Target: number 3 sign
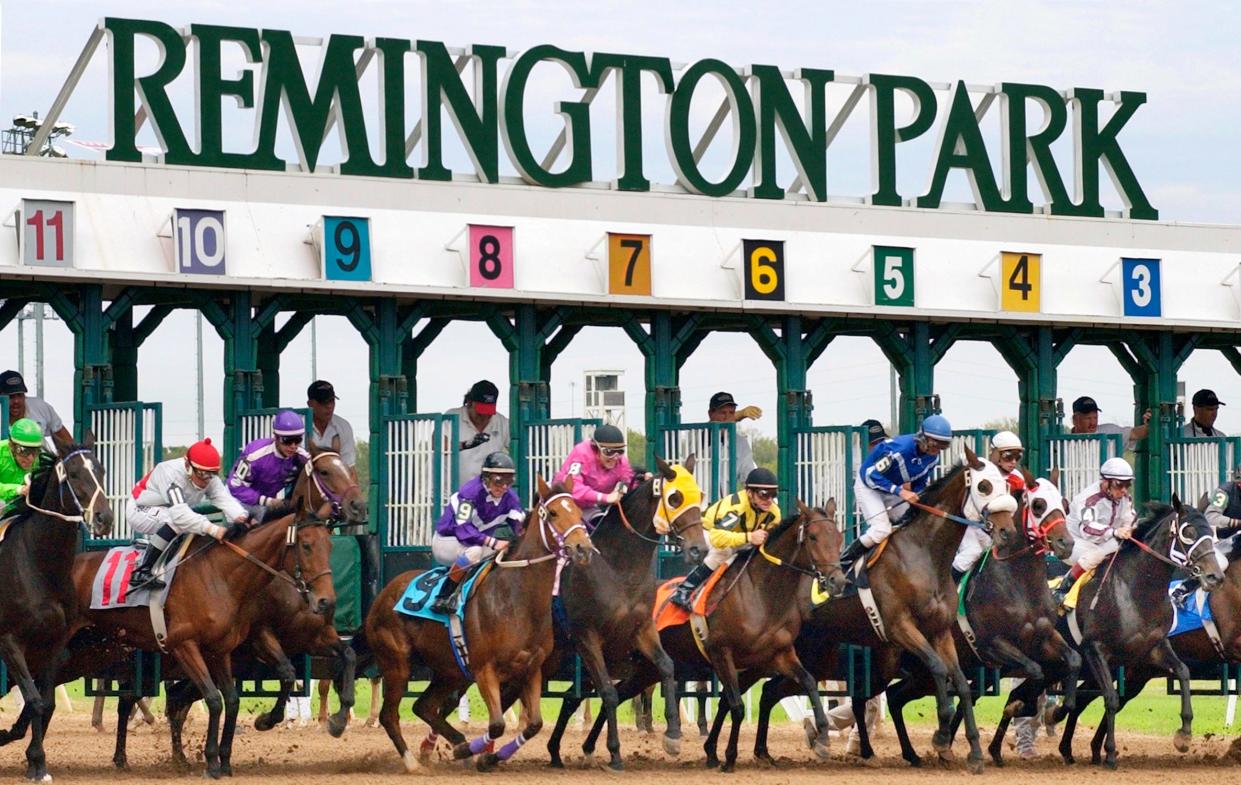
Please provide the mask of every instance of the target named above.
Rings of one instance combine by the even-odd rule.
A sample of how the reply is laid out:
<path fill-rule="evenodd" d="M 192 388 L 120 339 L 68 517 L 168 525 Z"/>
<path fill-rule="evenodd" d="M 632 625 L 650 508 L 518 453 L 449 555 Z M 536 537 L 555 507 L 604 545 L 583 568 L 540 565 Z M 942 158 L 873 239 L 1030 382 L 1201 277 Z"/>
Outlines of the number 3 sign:
<path fill-rule="evenodd" d="M 1123 297 L 1123 310 L 1125 316 L 1140 317 L 1161 317 L 1161 280 L 1159 259 L 1139 258 L 1122 258 Z"/>
<path fill-rule="evenodd" d="M 322 221 L 323 233 L 320 244 L 322 256 L 323 272 L 325 280 L 352 281 L 371 281 L 371 248 L 369 234 L 369 219 L 356 217 L 324 216 Z"/>
<path fill-rule="evenodd" d="M 514 228 L 508 227 L 470 224 L 468 228 L 468 240 L 469 278 L 470 286 L 474 287 L 510 289 L 514 287 Z"/>

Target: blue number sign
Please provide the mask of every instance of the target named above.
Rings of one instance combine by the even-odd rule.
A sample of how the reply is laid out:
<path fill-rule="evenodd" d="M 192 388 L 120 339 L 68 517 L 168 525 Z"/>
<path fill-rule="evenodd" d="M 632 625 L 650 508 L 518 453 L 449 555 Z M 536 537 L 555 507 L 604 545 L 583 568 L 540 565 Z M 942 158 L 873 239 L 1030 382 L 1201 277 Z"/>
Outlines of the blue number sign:
<path fill-rule="evenodd" d="M 323 259 L 323 272 L 325 280 L 350 281 L 371 281 L 371 250 L 369 232 L 369 219 L 358 217 L 324 216 L 322 221 L 323 235 L 321 244 Z"/>
<path fill-rule="evenodd" d="M 174 213 L 174 245 L 178 272 L 195 274 L 226 275 L 226 249 L 224 212 L 216 210 L 186 209 L 177 208 Z"/>
<path fill-rule="evenodd" d="M 1160 260 L 1145 258 L 1122 258 L 1123 298 L 1123 311 L 1125 316 L 1142 317 L 1161 317 L 1161 289 Z"/>

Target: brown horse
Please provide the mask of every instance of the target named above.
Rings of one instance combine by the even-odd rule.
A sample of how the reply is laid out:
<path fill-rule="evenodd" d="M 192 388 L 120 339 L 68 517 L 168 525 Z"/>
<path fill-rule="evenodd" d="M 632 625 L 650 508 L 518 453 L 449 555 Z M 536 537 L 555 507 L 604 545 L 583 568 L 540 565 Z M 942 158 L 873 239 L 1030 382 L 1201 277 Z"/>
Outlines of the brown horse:
<path fill-rule="evenodd" d="M 89 439 L 87 445 L 58 445 L 58 455 L 53 462 L 41 455 L 30 480 L 28 494 L 17 502 L 16 515 L 8 524 L 0 548 L 0 575 L 5 575 L 5 588 L 0 593 L 0 653 L 20 688 L 32 729 L 31 740 L 26 752 L 28 780 L 50 781 L 43 744 L 44 734 L 55 708 L 54 674 L 78 611 L 70 575 L 80 524 L 86 523 L 95 536 L 104 537 L 111 531 L 113 516 L 102 483 L 104 469 L 92 452 Z"/>
<path fill-rule="evenodd" d="M 444 719 L 446 704 L 471 684 L 453 654 L 453 645 L 443 623 L 402 615 L 394 609 L 416 574 L 410 571 L 396 577 L 378 594 L 366 618 L 363 641 L 354 640 L 355 648 L 368 644 L 383 675 L 384 691 L 380 720 L 409 772 L 418 769 L 418 759 L 408 748 L 400 728 L 399 709 L 414 661 L 428 666 L 435 676 L 414 705 L 414 712 L 454 746 L 454 757 L 465 758 L 480 754 L 477 767 L 485 772 L 510 757 L 541 730 L 542 664 L 554 647 L 550 602 L 558 571 L 557 562 L 571 558 L 579 565 L 587 565 L 594 549 L 578 508 L 571 498 L 572 477 L 550 488 L 540 476 L 538 483 L 538 500 L 521 535 L 508 550 L 497 556 L 489 573 L 479 582 L 465 604 L 464 633 L 468 648 L 468 666 L 489 711 L 488 733 L 470 742 Z M 491 748 L 506 730 L 501 701 L 501 684 L 520 681 L 523 730 L 496 754 Z"/>
<path fill-rule="evenodd" d="M 803 667 L 793 647 L 803 621 L 811 613 L 815 593 L 838 593 L 847 582 L 839 566 L 841 535 L 834 522 L 835 502 L 829 500 L 827 509 L 812 509 L 798 501 L 798 514 L 786 518 L 771 530 L 765 546 L 740 556 L 726 570 L 712 599 L 717 603 L 706 616 L 709 632 L 703 659 L 689 621 L 661 630 L 662 645 L 688 678 L 708 678 L 711 670 L 719 677 L 733 722 L 722 772 L 734 770 L 739 724 L 745 712 L 738 680 L 776 673 L 796 681 L 811 701 L 819 735 L 819 750 L 826 756 L 827 722 L 813 677 Z M 620 701 L 632 697 L 660 678 L 653 666 L 643 663 L 617 687 Z M 591 756 L 605 718 L 601 714 L 583 745 L 583 753 Z M 719 727 L 704 744 L 709 766 L 718 765 L 715 753 Z M 721 702 L 720 717 L 726 705 Z"/>
<path fill-rule="evenodd" d="M 165 604 L 167 635 L 164 645 L 183 675 L 191 680 L 208 705 L 209 717 L 204 753 L 209 777 L 231 774 L 231 750 L 239 703 L 233 677 L 231 654 L 249 635 L 262 613 L 261 607 L 273 576 L 294 583 L 293 579 L 278 570 L 295 515 L 287 515 L 256 528 L 232 542 L 219 545 L 210 540 L 192 548 L 179 567 Z M 147 607 L 89 611 L 92 582 L 105 553 L 97 552 L 80 556 L 74 564 L 74 577 L 85 624 L 95 625 L 104 635 L 123 636 L 130 646 L 150 652 L 159 649 Z M 343 466 L 335 453 L 316 453 L 298 479 L 304 498 L 309 498 L 311 485 L 324 499 L 335 492 L 323 492 L 328 479 L 342 474 Z M 334 605 L 334 589 L 324 573 L 309 590 L 309 605 L 316 610 L 330 610 Z M 325 535 L 321 525 L 294 527 L 294 538 L 299 547 Z M 351 504 L 361 492 L 353 485 L 346 504 Z M 328 501 L 319 506 L 326 512 L 334 503 Z M 326 569 L 326 563 L 315 567 L 315 573 Z"/>

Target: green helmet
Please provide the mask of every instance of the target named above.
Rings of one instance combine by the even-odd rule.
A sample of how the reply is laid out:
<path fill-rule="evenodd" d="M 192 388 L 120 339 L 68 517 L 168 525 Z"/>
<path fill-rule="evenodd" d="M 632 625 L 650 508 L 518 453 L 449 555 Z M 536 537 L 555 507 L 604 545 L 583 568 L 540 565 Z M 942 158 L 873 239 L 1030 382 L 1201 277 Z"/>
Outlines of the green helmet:
<path fill-rule="evenodd" d="M 39 447 L 43 445 L 43 430 L 39 424 L 28 418 L 22 418 L 13 423 L 10 427 L 9 439 L 16 444 L 28 447 Z"/>

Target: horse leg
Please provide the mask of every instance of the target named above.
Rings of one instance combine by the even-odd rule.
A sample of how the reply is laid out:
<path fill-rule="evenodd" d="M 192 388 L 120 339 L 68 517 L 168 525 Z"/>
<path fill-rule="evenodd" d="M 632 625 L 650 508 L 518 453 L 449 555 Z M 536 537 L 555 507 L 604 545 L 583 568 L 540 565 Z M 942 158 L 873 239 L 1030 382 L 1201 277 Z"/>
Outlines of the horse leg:
<path fill-rule="evenodd" d="M 220 687 L 224 711 L 224 717 L 219 750 L 221 774 L 232 777 L 233 772 L 231 766 L 231 756 L 238 716 L 240 700 L 231 668 L 231 654 L 226 654 L 220 661 L 215 675 Z M 282 685 L 282 693 L 287 697 L 287 691 Z"/>
<path fill-rule="evenodd" d="M 200 697 L 192 682 L 182 680 L 166 688 L 166 714 L 168 718 L 170 730 L 172 760 L 175 767 L 187 772 L 192 767 L 185 755 L 182 740 L 182 734 L 185 722 L 194 702 Z"/>
<path fill-rule="evenodd" d="M 344 732 L 348 725 L 350 714 L 356 701 L 355 691 L 356 671 L 356 655 L 353 649 L 337 637 L 331 648 L 336 656 L 334 667 L 334 682 L 340 705 L 338 712 L 332 715 L 327 722 L 328 733 L 338 739 Z M 321 717 L 326 717 L 327 703 L 321 686 L 320 691 L 321 706 L 320 711 Z"/>
<path fill-rule="evenodd" d="M 1115 725 L 1115 716 L 1118 709 L 1119 699 L 1102 647 L 1098 642 L 1088 641 L 1083 648 L 1084 658 L 1104 698 L 1104 714 L 1102 726 L 1106 728 L 1105 748 L 1106 756 L 1103 764 L 1110 769 L 1116 769 L 1116 752 L 1114 731 Z"/>
<path fill-rule="evenodd" d="M 1065 718 L 1065 726 L 1061 733 L 1061 739 L 1058 749 L 1066 765 L 1071 765 L 1076 762 L 1072 752 L 1072 741 L 1079 717 L 1093 701 L 1095 696 L 1089 695 L 1083 700 L 1079 700 Z M 1092 682 L 1083 682 L 1083 686 L 1087 684 Z"/>
<path fill-rule="evenodd" d="M 219 732 L 221 716 L 223 709 L 223 697 L 214 682 L 201 652 L 196 642 L 188 641 L 173 651 L 173 655 L 181 665 L 185 673 L 197 686 L 208 708 L 209 716 L 204 746 L 204 755 L 207 767 L 207 775 L 216 780 L 222 775 L 219 753 Z"/>
<path fill-rule="evenodd" d="M 297 673 L 281 645 L 270 628 L 264 627 L 254 631 L 251 638 L 256 654 L 262 661 L 274 663 L 280 684 L 277 700 L 271 710 L 256 717 L 254 723 L 255 729 L 259 731 L 268 731 L 283 721 L 290 692 L 295 688 Z"/>
<path fill-rule="evenodd" d="M 907 703 L 926 694 L 926 690 L 919 687 L 930 677 L 921 673 L 922 679 L 912 675 L 897 682 L 886 690 L 889 712 L 900 746 L 903 758 L 913 767 L 920 767 L 922 763 L 921 757 L 917 754 L 910 740 L 903 716 L 903 709 Z M 857 712 L 857 698 L 854 699 L 855 716 L 862 717 Z M 860 721 L 864 724 L 864 716 Z"/>
<path fill-rule="evenodd" d="M 652 620 L 647 618 L 638 632 L 635 643 L 636 647 L 657 669 L 665 700 L 665 716 L 666 726 L 663 742 L 665 752 L 674 757 L 679 755 L 682 733 L 679 701 L 666 698 L 676 694 L 675 668 L 672 659 L 663 648 L 657 631 Z M 653 686 L 646 695 L 648 699 L 647 730 L 651 729 L 653 714 Z"/>
<path fill-rule="evenodd" d="M 376 727 L 380 722 L 380 713 L 379 702 L 374 699 L 377 688 L 381 685 L 382 677 L 369 679 L 372 697 L 367 719 L 364 724 L 364 727 Z"/>
<path fill-rule="evenodd" d="M 399 709 L 400 703 L 403 698 L 410 674 L 409 653 L 408 643 L 404 643 L 402 651 L 390 652 L 385 649 L 376 649 L 376 659 L 382 673 L 383 686 L 382 707 L 379 714 L 379 721 L 386 731 L 405 767 L 406 771 L 412 773 L 418 769 L 418 762 L 408 747 L 400 730 Z M 377 703 L 372 690 L 372 708 Z M 434 680 L 429 688 L 435 686 Z"/>
<path fill-rule="evenodd" d="M 327 679 L 319 679 L 316 684 L 318 696 L 320 701 L 320 706 L 317 719 L 320 726 L 326 726 L 328 721 L 329 709 L 329 695 L 332 684 L 331 680 Z"/>
<path fill-rule="evenodd" d="M 1045 681 L 1027 678 L 1011 690 L 988 750 L 995 765 L 1003 767 L 1003 742 L 1012 719 L 1016 716 L 1034 716 L 1025 713 L 1032 707 L 1037 707 L 1038 696 L 1045 687 Z"/>
<path fill-rule="evenodd" d="M 1174 735 L 1174 745 L 1178 752 L 1184 753 L 1188 751 L 1192 732 L 1192 722 L 1193 716 L 1190 691 L 1190 671 L 1175 653 L 1168 638 L 1162 638 L 1159 643 L 1151 652 L 1150 663 L 1169 672 L 1178 680 L 1180 692 L 1182 728 Z"/>
<path fill-rule="evenodd" d="M 828 734 L 828 722 L 819 693 L 817 680 L 805 668 L 800 661 L 794 649 L 790 646 L 774 658 L 772 665 L 774 669 L 796 682 L 809 700 L 814 717 L 817 734 L 811 749 L 820 760 L 827 760 L 830 756 Z"/>
<path fill-rule="evenodd" d="M 775 762 L 769 752 L 767 743 L 771 712 L 782 698 L 793 694 L 793 685 L 792 681 L 782 676 L 777 676 L 767 680 L 760 693 L 760 700 L 753 757 L 774 767 Z"/>
<path fill-rule="evenodd" d="M 624 769 L 620 751 L 620 742 L 617 716 L 618 698 L 617 691 L 611 680 L 602 651 L 602 643 L 596 631 L 588 629 L 582 631 L 578 641 L 577 650 L 585 667 L 589 673 L 601 700 L 601 715 L 607 719 L 607 746 L 610 756 L 609 767 L 616 772 Z M 523 710 L 525 705 L 523 697 Z"/>
<path fill-rule="evenodd" d="M 558 769 L 565 768 L 560 753 L 560 747 L 563 734 L 567 727 L 568 722 L 584 699 L 576 695 L 565 695 L 562 699 L 559 713 L 551 737 L 548 742 L 547 748 L 549 753 L 549 766 Z M 584 763 L 588 762 L 589 758 L 585 758 Z"/>
<path fill-rule="evenodd" d="M 980 735 L 974 713 L 973 700 L 969 682 L 964 673 L 957 658 L 954 641 L 951 633 L 946 633 L 939 639 L 937 649 L 940 656 L 951 674 L 955 688 L 958 694 L 958 702 L 963 709 L 966 735 L 970 748 L 966 763 L 968 772 L 981 775 L 983 768 L 983 760 L 980 742 Z"/>
<path fill-rule="evenodd" d="M 45 707 L 43 698 L 28 667 L 23 649 L 9 634 L 0 635 L 0 654 L 8 665 L 10 675 L 15 678 L 24 702 L 24 711 L 29 710 L 31 738 L 26 755 L 28 763 L 27 779 L 38 780 L 50 779 L 46 771 L 46 760 L 42 745 Z"/>
<path fill-rule="evenodd" d="M 499 679 L 494 667 L 490 662 L 475 671 L 477 689 L 486 706 L 488 714 L 487 729 L 483 735 L 472 740 L 467 747 L 469 754 L 478 756 L 477 767 L 480 772 L 486 772 L 495 768 L 501 760 L 494 750 L 494 743 L 501 739 L 506 728 L 506 724 L 500 695 L 501 691 Z M 523 715 L 529 708 L 526 703 L 528 696 L 528 684 L 522 693 Z M 530 666 L 537 674 L 531 679 L 539 682 L 541 688 L 541 673 L 538 667 Z M 517 746 L 524 744 L 524 738 L 519 731 Z M 459 753 L 461 745 L 453 753 L 458 757 L 462 757 Z M 511 756 L 515 749 L 508 754 Z"/>
<path fill-rule="evenodd" d="M 713 664 L 725 693 L 732 721 L 724 761 L 719 770 L 726 773 L 734 771 L 738 752 L 738 744 L 739 730 L 745 714 L 739 675 L 736 670 L 730 650 L 725 649 Z M 723 713 L 723 704 L 716 710 Z M 753 684 L 754 678 L 750 678 L 749 683 Z"/>
<path fill-rule="evenodd" d="M 707 721 L 709 701 L 709 682 L 704 681 L 696 682 L 695 695 L 697 710 L 697 724 L 700 736 L 705 736 L 708 732 L 708 721 Z M 717 700 L 717 712 L 719 708 Z"/>
<path fill-rule="evenodd" d="M 1119 697 L 1117 715 L 1131 699 L 1139 694 L 1151 678 L 1144 673 L 1139 673 L 1130 678 L 1127 673 L 1125 695 Z M 1092 764 L 1098 765 L 1102 758 L 1102 750 L 1106 736 L 1105 732 L 1106 726 L 1101 723 L 1091 740 Z"/>
<path fill-rule="evenodd" d="M 644 690 L 655 682 L 655 677 L 639 662 L 633 673 L 616 686 L 618 703 L 630 699 Z M 582 749 L 583 755 L 588 757 L 592 755 L 606 719 L 602 712 L 595 719 L 590 731 L 583 742 Z M 677 696 L 673 695 L 672 700 L 676 700 Z"/>
<path fill-rule="evenodd" d="M 49 783 L 53 777 L 47 771 L 45 750 L 43 745 L 46 733 L 55 710 L 55 702 L 54 667 L 48 666 L 38 675 L 37 684 L 38 694 L 45 697 L 41 704 L 41 713 L 32 725 L 31 740 L 26 753 L 28 764 L 27 779 Z"/>
<path fill-rule="evenodd" d="M 4 746 L 15 741 L 19 740 L 24 737 L 32 719 L 32 711 L 29 703 L 24 703 L 17 719 L 14 723 L 12 727 L 4 731 L 0 731 L 0 746 Z"/>
<path fill-rule="evenodd" d="M 138 701 L 137 693 L 130 693 L 119 696 L 117 704 L 117 717 L 118 723 L 116 733 L 115 747 L 113 759 L 114 766 L 119 769 L 128 769 L 126 747 L 127 746 L 128 724 L 129 717 Z"/>

